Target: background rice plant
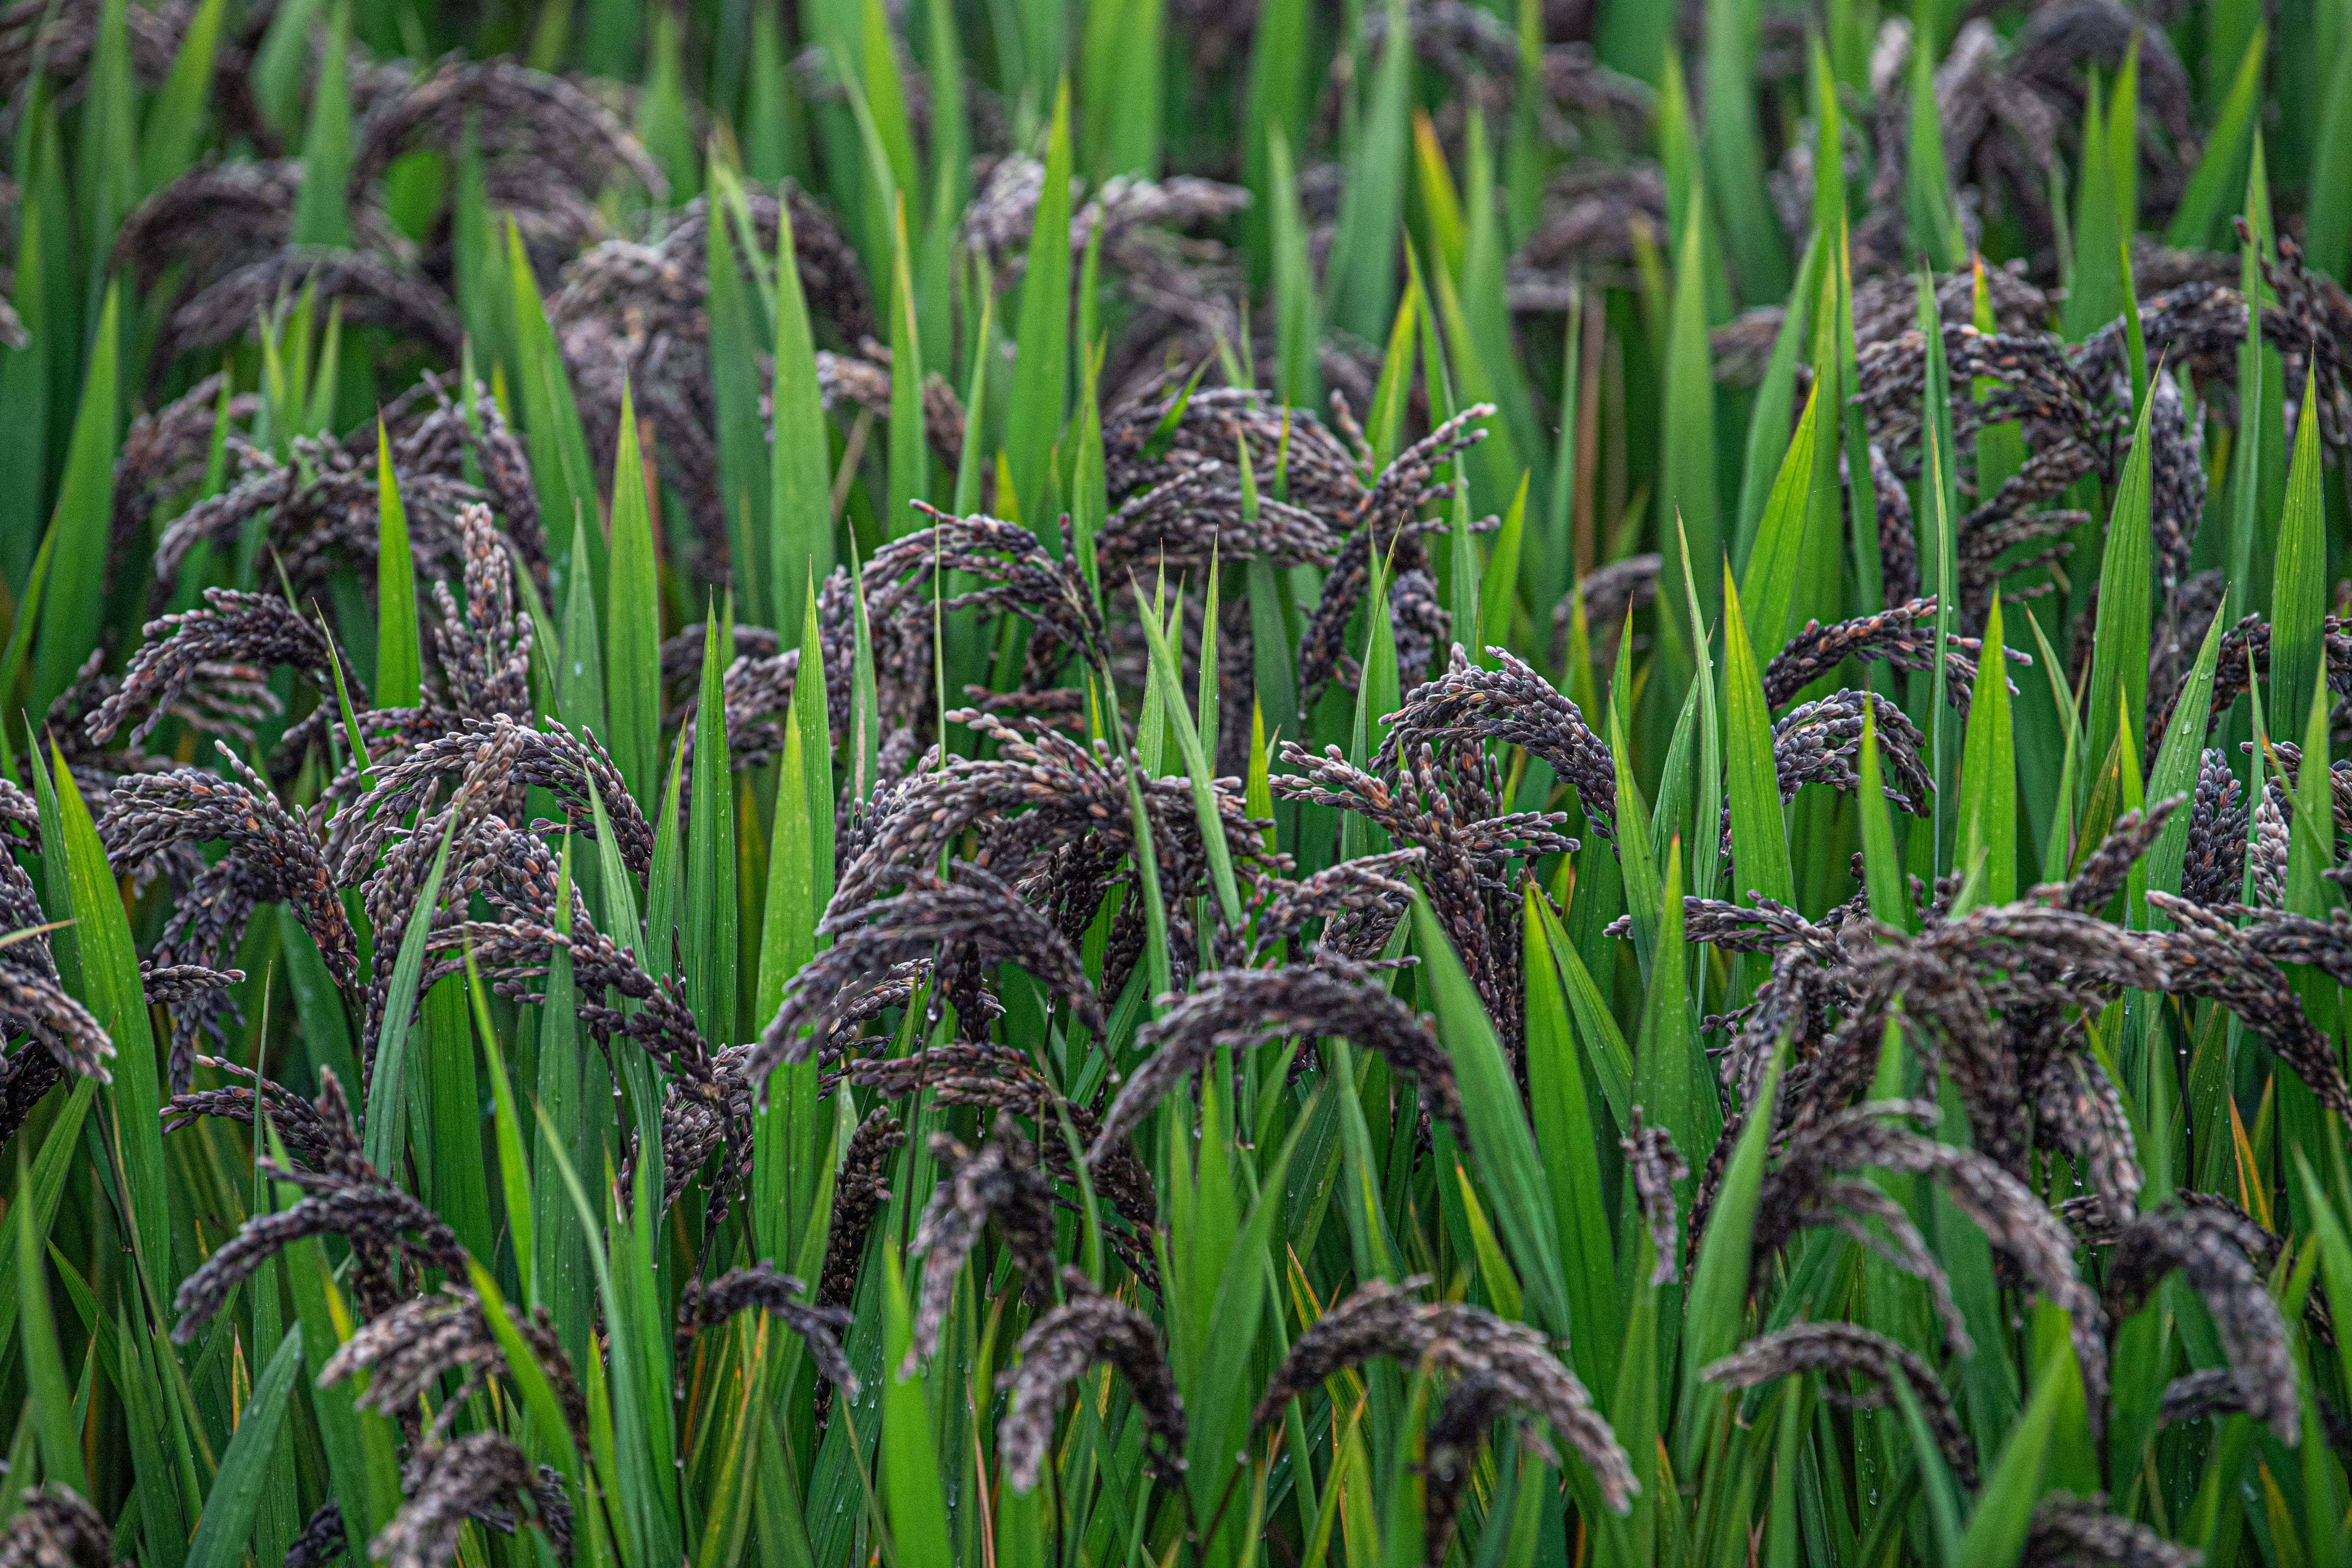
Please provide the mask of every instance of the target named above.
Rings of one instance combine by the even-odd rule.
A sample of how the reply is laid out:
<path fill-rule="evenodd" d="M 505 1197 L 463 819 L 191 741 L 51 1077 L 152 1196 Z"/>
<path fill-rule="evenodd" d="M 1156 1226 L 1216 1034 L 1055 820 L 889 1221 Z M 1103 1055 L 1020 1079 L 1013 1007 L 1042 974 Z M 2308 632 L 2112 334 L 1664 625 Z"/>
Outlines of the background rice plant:
<path fill-rule="evenodd" d="M 506 5 L 52 0 L 0 12 L 0 1559 L 52 1565 L 1002 1565 L 2336 1563 L 2346 1557 L 2352 1370 L 2332 1296 L 2352 1289 L 2350 761 L 2338 762 L 2352 334 L 2352 22 L 2332 0 L 1992 4 L 1099 0 Z"/>

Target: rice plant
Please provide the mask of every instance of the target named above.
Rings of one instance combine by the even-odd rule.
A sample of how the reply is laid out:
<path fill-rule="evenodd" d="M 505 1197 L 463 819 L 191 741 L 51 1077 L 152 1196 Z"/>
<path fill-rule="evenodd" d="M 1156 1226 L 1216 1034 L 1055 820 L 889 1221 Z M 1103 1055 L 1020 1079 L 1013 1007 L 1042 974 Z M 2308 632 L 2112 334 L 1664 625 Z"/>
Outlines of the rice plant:
<path fill-rule="evenodd" d="M 313 0 L 25 0 L 0 16 L 0 1568 L 1471 1568 L 2071 1563 L 2315 1568 L 2352 1558 L 2352 1352 L 2331 1305 L 2352 1283 L 2352 17 L 2336 2 L 1525 0 L 372 4 Z"/>

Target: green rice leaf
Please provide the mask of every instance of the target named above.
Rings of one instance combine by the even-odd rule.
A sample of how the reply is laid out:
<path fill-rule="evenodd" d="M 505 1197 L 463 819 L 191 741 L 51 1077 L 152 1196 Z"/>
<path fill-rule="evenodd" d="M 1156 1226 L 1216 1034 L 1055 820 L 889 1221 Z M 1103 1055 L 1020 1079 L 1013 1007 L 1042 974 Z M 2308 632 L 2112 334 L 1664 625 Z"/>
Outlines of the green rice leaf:
<path fill-rule="evenodd" d="M 408 1046 L 431 920 L 419 918 L 409 921 L 396 959 L 367 1096 L 364 1144 L 367 1160 L 380 1171 L 397 1170 L 405 1148 L 405 1120 L 410 1106 Z M 457 825 L 457 814 L 451 813 L 416 906 L 421 910 L 435 910 Z"/>
<path fill-rule="evenodd" d="M 149 108 L 141 135 L 140 189 L 142 195 L 156 193 L 192 165 L 197 157 L 226 7 L 224 0 L 203 0 L 184 33 L 170 70 Z"/>
<path fill-rule="evenodd" d="M 1380 374 L 1368 414 L 1366 429 L 1374 472 L 1385 468 L 1395 456 L 1402 443 L 1404 408 L 1410 394 L 1416 353 L 1416 322 L 1420 303 L 1417 279 L 1409 279 L 1404 296 L 1400 301 L 1388 335 Z"/>
<path fill-rule="evenodd" d="M 351 20 L 349 5 L 339 0 L 333 10 L 303 149 L 303 175 L 292 220 L 291 239 L 297 244 L 346 248 L 354 243 L 347 198 L 353 155 L 352 107 L 346 62 Z"/>
<path fill-rule="evenodd" d="M 1701 606 L 1711 611 L 1722 601 L 1723 586 L 1715 430 L 1714 378 L 1703 279 L 1705 207 L 1695 204 L 1690 225 L 1678 248 L 1667 341 L 1664 416 L 1661 422 L 1661 518 L 1679 519 L 1679 531 L 1663 568 L 1667 582 L 1677 581 L 1685 561 L 1698 589 Z M 1675 605 L 1668 616 L 1686 648 L 1699 636 Z M 1675 596 L 1669 592 L 1660 601 L 1672 606 Z"/>
<path fill-rule="evenodd" d="M 1757 115 L 1756 71 L 1763 28 L 1763 7 L 1754 0 L 1706 0 L 1702 21 L 1702 79 L 1705 117 L 1703 145 L 1711 195 L 1724 223 L 1724 241 L 1737 271 L 1742 295 L 1749 300 L 1769 301 L 1785 297 L 1790 282 L 1786 239 L 1769 202 L 1762 163 L 1765 141 Z"/>
<path fill-rule="evenodd" d="M 659 592 L 646 479 L 630 393 L 624 385 L 613 484 L 610 592 L 605 616 L 608 663 L 606 679 L 614 760 L 642 807 L 650 813 L 656 805 L 661 721 Z"/>
<path fill-rule="evenodd" d="M 1906 193 L 1911 242 L 1935 270 L 1947 272 L 1958 269 L 1968 252 L 1953 198 L 1934 82 L 1933 40 L 1915 32 L 1909 62 L 1910 110 Z"/>
<path fill-rule="evenodd" d="M 415 708 L 422 702 L 422 661 L 414 563 L 405 513 L 383 423 L 379 418 L 378 468 L 379 534 L 378 548 L 378 631 L 374 700 L 386 708 Z"/>
<path fill-rule="evenodd" d="M 1822 407 L 1818 382 L 1808 396 L 1796 434 L 1788 446 L 1767 501 L 1737 598 L 1745 609 L 1745 637 L 1751 649 L 1767 647 L 1778 651 L 1796 627 L 1792 626 L 1799 577 L 1805 562 L 1808 525 L 1812 510 L 1813 477 L 1826 411 Z"/>
<path fill-rule="evenodd" d="M 1975 1568 L 2014 1563 L 2027 1537 L 2033 1506 L 2041 1496 L 2058 1414 L 2070 1394 L 2080 1401 L 2080 1376 L 2070 1350 L 2061 1349 L 2046 1359 L 2034 1379 L 2031 1397 L 1987 1473 L 1953 1561 Z"/>
<path fill-rule="evenodd" d="M 2118 265 L 2126 234 L 2116 179 L 2116 160 L 2109 155 L 2106 118 L 2096 77 L 2090 86 L 2082 128 L 2082 161 L 2074 226 L 2074 266 L 2067 281 L 2068 293 L 2061 313 L 2064 336 L 2071 342 L 2079 342 L 2122 313 L 2124 293 Z"/>
<path fill-rule="evenodd" d="M 2100 570 L 2101 601 L 2089 688 L 2088 755 L 2104 758 L 2117 742 L 2120 724 L 2129 719 L 2121 744 L 2139 756 L 2145 722 L 2151 605 L 2150 476 L 2147 437 L 2152 399 L 2142 406 L 2132 452 L 2117 487 Z M 2273 634 L 2280 647 L 2293 639 Z"/>
<path fill-rule="evenodd" d="M 538 1018 L 533 1179 L 529 1189 L 532 1264 L 526 1276 L 530 1303 L 551 1312 L 560 1339 L 576 1366 L 583 1364 L 592 1346 L 592 1305 L 584 1245 L 557 1184 L 544 1177 L 549 1169 L 546 1140 L 552 1135 L 563 1148 L 588 1148 L 592 1116 L 609 1093 L 611 1077 L 600 1070 L 591 1075 L 576 1015 L 580 999 L 570 948 L 552 947 Z M 559 863 L 554 929 L 568 938 L 573 927 L 573 839 L 566 836 Z"/>
<path fill-rule="evenodd" d="M 1414 58 L 1412 15 L 1405 0 L 1387 0 L 1384 43 L 1370 78 L 1358 140 L 1342 187 L 1331 256 L 1325 268 L 1328 321 L 1363 339 L 1375 340 L 1391 315 L 1398 291 L 1396 239 L 1405 198 Z"/>
<path fill-rule="evenodd" d="M 1538 1166 L 1544 1173 L 1572 1331 L 1571 1349 L 1578 1374 L 1591 1387 L 1603 1386 L 1616 1360 L 1620 1332 L 1611 1262 L 1613 1247 L 1600 1195 L 1604 1189 L 1597 1157 L 1598 1143 L 1564 993 L 1554 961 L 1539 890 L 1531 886 L 1523 892 L 1522 952 L 1526 986 L 1526 1026 L 1528 1097 Z"/>
<path fill-rule="evenodd" d="M 2316 134 L 2311 143 L 2313 158 L 2306 219 L 2310 241 L 2307 252 L 2310 266 L 2340 279 L 2352 261 L 2352 48 L 2347 48 L 2339 22 L 2333 57 L 2314 61 L 2323 73 L 2324 93 Z"/>
<path fill-rule="evenodd" d="M 79 965 L 79 994 L 116 1044 L 112 1084 L 104 1096 L 113 1126 L 108 1141 L 117 1147 L 129 1204 L 132 1244 L 156 1301 L 176 1283 L 172 1265 L 173 1189 L 167 1182 L 160 1124 L 163 1099 L 150 1018 L 128 915 L 90 814 L 64 757 L 52 742 L 52 784 L 60 837 L 44 842 L 61 842 Z"/>
<path fill-rule="evenodd" d="M 493 1127 L 501 1195 L 519 1279 L 527 1300 L 530 1294 L 535 1248 L 530 1167 L 525 1154 L 518 1102 L 506 1068 L 503 1047 L 469 942 L 465 955 L 468 997 L 491 1083 Z"/>
<path fill-rule="evenodd" d="M 2285 507 L 2278 530 L 2272 598 L 2273 646 L 2270 687 L 2274 733 L 2299 734 L 2315 672 L 2324 662 L 2322 630 L 2326 601 L 2326 541 L 2320 452 L 2312 381 L 2307 377 L 2288 475 Z"/>
<path fill-rule="evenodd" d="M 29 1403 L 38 1436 L 43 1469 L 49 1478 L 84 1492 L 89 1489 L 73 1415 L 74 1401 L 57 1337 L 45 1259 L 46 1234 L 36 1226 L 33 1205 L 19 1205 L 15 1216 L 16 1257 L 23 1363 Z M 28 1191 L 30 1170 L 19 1151 L 17 1190 Z"/>
<path fill-rule="evenodd" d="M 0 404 L 11 409 L 9 419 L 0 423 L 0 471 L 21 477 L 16 482 L 0 487 L 0 574 L 16 599 L 9 647 L 15 658 L 0 679 L 0 701 L 12 699 L 38 604 L 35 595 L 56 536 L 45 524 L 42 511 L 47 460 L 52 335 L 41 328 L 50 316 L 50 292 L 65 288 L 65 279 L 49 280 L 45 258 L 47 203 L 27 199 L 18 208 L 19 238 L 10 301 L 20 321 L 34 323 L 22 348 L 0 347 Z"/>
<path fill-rule="evenodd" d="M 2210 247 L 2218 238 L 2236 195 L 2242 193 L 2260 113 L 2263 73 L 2267 47 L 2267 28 L 2258 20 L 2242 53 L 2197 164 L 2165 233 L 2165 244 L 2179 248 Z M 2331 147 L 2323 132 L 2321 148 Z M 2352 161 L 2342 165 L 2352 173 Z M 2344 216 L 2352 223 L 2352 209 Z"/>
<path fill-rule="evenodd" d="M 2184 682 L 2148 781 L 2147 800 L 2157 803 L 2195 789 L 2211 704 L 2224 618 L 2217 616 L 2208 631 L 2196 661 Z M 2186 807 L 2175 812 L 2149 852 L 2147 863 L 2147 887 L 2152 889 L 2177 894 L 2182 884 L 2190 813 Z"/>
<path fill-rule="evenodd" d="M 892 356 L 891 399 L 888 435 L 888 504 L 884 521 L 885 537 L 892 537 L 914 526 L 913 502 L 929 500 L 930 460 L 923 412 L 922 380 L 923 361 L 917 324 L 913 267 L 902 191 L 895 207 L 892 258 L 893 301 L 889 309 L 889 339 Z M 880 0 L 869 0 L 869 5 L 878 13 Z"/>
<path fill-rule="evenodd" d="M 58 1114 L 44 1136 L 26 1179 L 20 1182 L 11 1201 L 11 1210 L 25 1210 L 37 1234 L 46 1237 L 59 1205 L 89 1106 L 97 1096 L 98 1079 L 81 1078 L 61 1104 Z M 0 1351 L 5 1349 L 19 1321 L 20 1273 L 14 1262 L 0 1258 Z M 13 1225 L 0 1230 L 0 1253 L 12 1255 L 17 1244 L 17 1228 Z"/>
<path fill-rule="evenodd" d="M 1522 1279 L 1535 1320 L 1555 1337 L 1568 1337 L 1571 1329 L 1569 1290 L 1559 1255 L 1559 1230 L 1549 1210 L 1549 1185 L 1508 1062 L 1476 991 L 1423 897 L 1416 896 L 1413 907 L 1415 950 L 1421 954 L 1436 1014 L 1439 1037 L 1454 1068 L 1471 1139 L 1470 1160 Z"/>
<path fill-rule="evenodd" d="M 1506 643 L 1512 620 L 1511 611 L 1520 579 L 1519 563 L 1523 547 L 1528 496 L 1532 474 L 1522 468 L 1518 484 L 1495 538 L 1492 552 L 1486 562 L 1480 589 L 1479 631 L 1475 654 L 1477 661 L 1491 667 L 1495 661 L 1486 647 Z"/>
<path fill-rule="evenodd" d="M 1765 704 L 1761 672 L 1748 634 L 1738 591 L 1727 584 L 1725 672 L 1724 676 L 1727 802 L 1731 816 L 1735 893 L 1743 902 L 1757 896 L 1793 904 L 1794 884 L 1774 755 L 1771 720 Z"/>
<path fill-rule="evenodd" d="M 101 0 L 82 71 L 84 92 L 79 130 L 74 189 L 88 241 L 86 257 L 91 258 L 89 296 L 94 300 L 104 268 L 95 261 L 110 253 L 119 223 L 139 199 L 140 165 L 137 135 L 137 84 L 133 75 L 127 0 Z M 333 54 L 331 68 L 341 79 L 341 56 Z"/>
<path fill-rule="evenodd" d="M 1686 1474 L 1694 1469 L 1705 1429 L 1701 1407 L 1717 1396 L 1702 1380 L 1701 1372 L 1737 1347 L 1747 1333 L 1748 1270 L 1775 1103 L 1785 1061 L 1785 1047 L 1779 1050 L 1755 1104 L 1743 1110 L 1742 1126 L 1698 1246 L 1685 1311 L 1681 1417 L 1676 1424 L 1680 1465 Z"/>
<path fill-rule="evenodd" d="M 72 681 L 104 629 L 103 601 L 119 426 L 118 354 L 121 334 L 119 285 L 108 287 L 89 362 L 50 528 L 56 541 L 52 577 L 35 647 L 30 711 L 40 714 Z"/>
<path fill-rule="evenodd" d="M 638 103 L 635 131 L 663 171 L 670 201 L 681 203 L 692 196 L 701 185 L 699 163 L 684 94 L 681 26 L 677 13 L 666 10 L 654 12 L 653 46 Z"/>
<path fill-rule="evenodd" d="M 588 524 L 584 535 L 591 553 L 585 564 L 599 601 L 605 596 L 607 573 L 604 532 L 596 524 L 597 507 L 593 468 L 565 365 L 550 324 L 519 227 L 509 216 L 507 230 L 508 272 L 520 396 L 532 476 L 540 500 L 541 515 L 554 539 L 567 539 L 562 526 L 566 518 Z M 566 574 L 583 570 L 583 563 L 569 557 L 562 563 Z"/>
<path fill-rule="evenodd" d="M 298 1323 L 284 1335 L 244 1404 L 233 1435 L 211 1485 L 186 1560 L 189 1568 L 234 1568 L 242 1562 L 265 1488 L 271 1479 L 271 1468 L 289 1399 L 303 1361 L 302 1329 Z"/>
<path fill-rule="evenodd" d="M 332 1493 L 354 1538 L 370 1538 L 397 1510 L 402 1500 L 394 1428 L 381 1415 L 357 1409 L 352 1379 L 323 1386 L 318 1382 L 328 1360 L 350 1336 L 354 1327 L 320 1237 L 310 1237 L 293 1244 L 284 1251 L 285 1276 L 298 1309 L 310 1401 L 326 1453 Z M 275 1184 L 281 1210 L 300 1195 L 289 1184 Z M 282 1149 L 273 1144 L 273 1155 L 283 1160 Z"/>
<path fill-rule="evenodd" d="M 731 623 L 723 637 L 717 615 L 706 614 L 704 658 L 693 749 L 693 780 L 686 871 L 688 985 L 698 1024 L 706 1040 L 729 1045 L 739 1039 L 735 1017 L 739 977 L 736 820 L 723 689 L 723 671 L 733 657 Z"/>
<path fill-rule="evenodd" d="M 1318 333 L 1318 306 L 1308 257 L 1307 227 L 1298 193 L 1290 142 L 1279 122 L 1268 126 L 1267 154 L 1270 187 L 1265 198 L 1268 206 L 1275 310 L 1276 385 L 1286 405 L 1312 407 L 1318 403 L 1321 379 L 1315 346 Z M 1304 0 L 1289 0 L 1288 4 L 1268 5 L 1265 12 L 1305 15 Z"/>
<path fill-rule="evenodd" d="M 763 614 L 771 603 L 765 589 L 771 570 L 769 530 L 756 523 L 765 516 L 772 485 L 767 442 L 761 421 L 756 360 L 765 338 L 739 265 L 733 222 L 710 221 L 706 248 L 713 405 L 721 494 L 737 596 L 751 614 Z M 714 165 L 714 181 L 737 202 L 742 198 L 740 185 L 723 165 Z"/>
<path fill-rule="evenodd" d="M 1068 190 L 1073 157 L 1068 84 L 1065 81 L 1057 89 L 1047 143 L 1044 185 L 1034 219 L 1022 292 L 1006 451 L 1018 490 L 1019 514 L 1051 551 L 1058 546 L 1059 524 L 1045 510 L 1050 455 L 1061 431 L 1068 383 L 1071 274 L 1067 233 L 1071 217 Z"/>
<path fill-rule="evenodd" d="M 518 1329 L 495 1277 L 477 1261 L 468 1259 L 468 1277 L 486 1322 L 504 1358 L 506 1373 L 514 1382 L 531 1423 L 532 1449 L 556 1465 L 576 1494 L 583 1478 L 581 1460 L 560 1402 L 541 1363 Z"/>
<path fill-rule="evenodd" d="M 1818 229 L 1805 250 L 1751 410 L 1730 554 L 1732 567 L 1744 574 L 1751 570 L 1757 533 L 1791 457 L 1807 444 L 1790 438 L 1795 378 L 1801 351 L 1813 331 L 1814 302 L 1822 292 L 1825 248 Z M 1819 384 L 1808 395 L 1808 423 Z M 1758 596 L 1752 585 L 1747 595 L 1752 603 Z"/>
<path fill-rule="evenodd" d="M 789 626 L 804 596 L 833 573 L 835 553 L 828 465 L 831 438 L 817 384 L 813 331 L 795 256 L 795 244 L 788 206 L 780 205 L 776 279 L 776 351 L 772 395 L 775 437 L 772 450 L 769 523 L 774 626 Z"/>
<path fill-rule="evenodd" d="M 2228 513 L 2229 599 L 2233 613 L 2263 605 L 2263 584 L 2255 566 L 2265 531 L 2261 525 L 2268 471 L 2279 456 L 2269 451 L 2273 426 L 2269 408 L 2284 389 L 2271 385 L 2268 369 L 2270 357 L 2256 329 L 2263 306 L 2260 236 L 2252 234 L 2242 247 L 2241 291 L 2246 303 L 2248 327 L 2240 347 L 2238 370 L 2242 406 L 2254 411 L 2252 417 L 2242 417 L 2233 443 Z M 2246 196 L 2249 209 L 2257 207 L 2263 175 L 2262 140 L 2258 131 L 2254 138 Z"/>
<path fill-rule="evenodd" d="M 1973 877 L 1980 861 L 1985 868 L 1984 902 L 1999 905 L 2012 901 L 2016 889 L 2018 794 L 2007 676 L 1998 651 L 2002 646 L 2002 610 L 1998 593 L 1989 609 L 1982 640 L 1986 653 L 1966 726 L 1960 777 L 1959 851 L 1956 864 L 1964 875 Z"/>

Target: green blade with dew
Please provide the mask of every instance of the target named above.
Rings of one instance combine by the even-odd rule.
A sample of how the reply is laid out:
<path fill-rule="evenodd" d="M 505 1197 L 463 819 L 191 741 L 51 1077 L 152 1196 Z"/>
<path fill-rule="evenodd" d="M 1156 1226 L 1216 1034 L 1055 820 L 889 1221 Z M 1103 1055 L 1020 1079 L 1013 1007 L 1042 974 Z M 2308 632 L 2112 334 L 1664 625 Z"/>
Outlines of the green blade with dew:
<path fill-rule="evenodd" d="M 299 1323 L 286 1333 L 244 1401 L 236 1425 L 210 1488 L 186 1559 L 186 1568 L 236 1568 L 242 1563 L 264 1488 L 268 1482 L 278 1440 L 297 1374 L 303 1363 L 302 1331 Z"/>

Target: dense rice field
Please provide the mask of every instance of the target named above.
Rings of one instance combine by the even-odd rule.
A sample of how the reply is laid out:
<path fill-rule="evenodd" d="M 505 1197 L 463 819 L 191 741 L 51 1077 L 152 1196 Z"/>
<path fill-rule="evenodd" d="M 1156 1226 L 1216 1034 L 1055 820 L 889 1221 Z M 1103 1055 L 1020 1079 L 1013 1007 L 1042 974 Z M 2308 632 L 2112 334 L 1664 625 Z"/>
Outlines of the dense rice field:
<path fill-rule="evenodd" d="M 2342 1564 L 2352 1554 L 2352 8 L 2341 0 L 17 0 L 0 16 L 0 1568 L 1522 1568 L 1597 1564 Z"/>

